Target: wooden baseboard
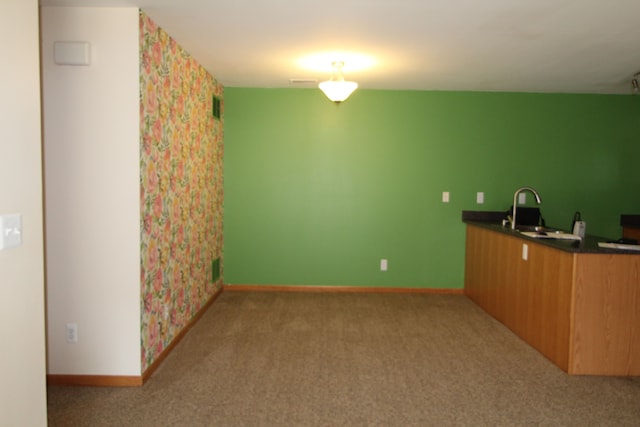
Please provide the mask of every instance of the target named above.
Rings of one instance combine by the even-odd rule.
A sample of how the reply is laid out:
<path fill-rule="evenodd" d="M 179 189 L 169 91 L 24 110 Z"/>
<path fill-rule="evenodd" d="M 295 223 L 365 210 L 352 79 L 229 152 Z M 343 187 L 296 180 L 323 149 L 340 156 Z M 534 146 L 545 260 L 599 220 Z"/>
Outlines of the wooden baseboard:
<path fill-rule="evenodd" d="M 114 387 L 135 387 L 143 385 L 143 380 L 142 376 L 123 376 L 101 375 L 64 375 L 48 374 L 46 378 L 48 385 L 81 386 Z"/>
<path fill-rule="evenodd" d="M 446 294 L 463 295 L 465 289 L 459 288 L 454 289 L 444 288 L 399 288 L 377 287 L 331 286 L 310 286 L 302 285 L 298 286 L 292 285 L 223 285 L 223 291 L 229 291 L 252 292 L 304 292 L 327 293 L 379 293 L 402 294 L 412 293 L 413 294 Z"/>
<path fill-rule="evenodd" d="M 47 374 L 47 385 L 85 386 L 133 387 L 142 386 L 176 346 L 186 334 L 197 322 L 222 292 L 220 288 L 206 303 L 186 326 L 180 332 L 145 371 L 141 376 L 122 376 L 100 375 L 67 375 Z"/>
<path fill-rule="evenodd" d="M 222 292 L 224 288 L 220 288 L 207 302 L 171 342 L 145 371 L 142 376 L 143 383 L 146 382 L 186 334 L 200 319 Z"/>

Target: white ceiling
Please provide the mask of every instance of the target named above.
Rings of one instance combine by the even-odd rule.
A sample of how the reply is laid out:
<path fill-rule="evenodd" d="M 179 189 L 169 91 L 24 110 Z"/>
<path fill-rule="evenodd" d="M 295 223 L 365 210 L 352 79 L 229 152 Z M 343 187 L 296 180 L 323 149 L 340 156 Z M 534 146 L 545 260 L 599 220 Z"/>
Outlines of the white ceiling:
<path fill-rule="evenodd" d="M 269 0 L 39 0 L 42 6 L 139 6 L 188 51 L 225 86 L 250 87 L 308 87 L 310 84 L 290 84 L 290 78 L 326 80 L 330 77 L 331 61 L 345 60 L 345 79 L 358 81 L 361 88 L 381 89 L 553 92 L 568 93 L 630 93 L 631 79 L 640 69 L 640 0 Z M 318 53 L 324 60 L 319 66 L 302 60 Z M 358 57 L 368 59 L 362 66 Z"/>

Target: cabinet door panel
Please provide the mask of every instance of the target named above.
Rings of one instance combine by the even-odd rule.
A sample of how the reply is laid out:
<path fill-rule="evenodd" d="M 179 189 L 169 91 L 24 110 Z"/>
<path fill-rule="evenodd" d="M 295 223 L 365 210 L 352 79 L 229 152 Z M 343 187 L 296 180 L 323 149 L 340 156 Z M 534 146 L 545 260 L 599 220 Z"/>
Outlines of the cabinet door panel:
<path fill-rule="evenodd" d="M 574 316 L 574 325 L 571 339 L 573 343 L 570 373 L 579 374 L 624 375 L 640 376 L 640 255 L 585 254 L 580 256 L 576 266 Z"/>

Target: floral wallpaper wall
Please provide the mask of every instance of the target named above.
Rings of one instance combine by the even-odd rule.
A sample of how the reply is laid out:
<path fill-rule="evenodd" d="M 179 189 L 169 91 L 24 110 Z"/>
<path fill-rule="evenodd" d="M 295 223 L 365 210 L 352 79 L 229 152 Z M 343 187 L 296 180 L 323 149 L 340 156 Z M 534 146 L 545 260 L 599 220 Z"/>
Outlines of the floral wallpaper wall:
<path fill-rule="evenodd" d="M 222 246 L 222 195 L 223 121 L 212 116 L 213 97 L 223 98 L 223 87 L 164 31 L 155 24 L 144 12 L 140 10 L 140 101 L 141 115 L 140 184 L 141 221 L 141 325 L 142 373 L 148 368 L 221 286 L 222 278 L 212 283 L 212 261 L 221 256 Z"/>

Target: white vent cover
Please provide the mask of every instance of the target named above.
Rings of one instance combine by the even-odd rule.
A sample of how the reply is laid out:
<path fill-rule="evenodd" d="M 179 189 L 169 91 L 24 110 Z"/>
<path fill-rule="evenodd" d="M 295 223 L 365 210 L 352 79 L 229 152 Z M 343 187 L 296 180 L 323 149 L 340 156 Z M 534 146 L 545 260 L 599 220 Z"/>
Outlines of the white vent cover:
<path fill-rule="evenodd" d="M 315 79 L 294 78 L 293 78 L 289 79 L 289 81 L 290 84 L 317 84 L 317 80 Z"/>
<path fill-rule="evenodd" d="M 79 65 L 86 66 L 90 65 L 90 44 L 87 42 L 54 42 L 54 60 L 57 65 Z"/>

